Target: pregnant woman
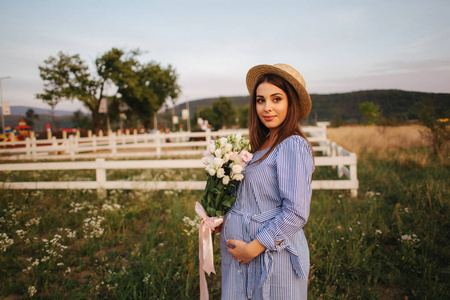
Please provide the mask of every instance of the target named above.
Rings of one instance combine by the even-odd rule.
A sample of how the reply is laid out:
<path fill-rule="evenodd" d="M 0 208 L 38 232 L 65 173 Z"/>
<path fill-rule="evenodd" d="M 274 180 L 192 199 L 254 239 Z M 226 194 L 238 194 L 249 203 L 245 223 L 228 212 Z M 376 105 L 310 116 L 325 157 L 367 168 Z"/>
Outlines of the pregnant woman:
<path fill-rule="evenodd" d="M 312 148 L 301 129 L 299 122 L 307 117 L 311 109 L 311 99 L 305 88 L 305 81 L 296 69 L 284 64 L 258 65 L 249 70 L 246 80 L 248 90 L 251 96 L 249 121 L 250 143 L 254 156 L 243 172 L 244 178 L 237 190 L 237 199 L 231 210 L 226 214 L 221 236 L 222 276 L 222 299 L 307 299 L 307 283 L 309 271 L 309 250 L 303 230 L 309 215 L 311 195 L 311 180 L 315 169 Z"/>

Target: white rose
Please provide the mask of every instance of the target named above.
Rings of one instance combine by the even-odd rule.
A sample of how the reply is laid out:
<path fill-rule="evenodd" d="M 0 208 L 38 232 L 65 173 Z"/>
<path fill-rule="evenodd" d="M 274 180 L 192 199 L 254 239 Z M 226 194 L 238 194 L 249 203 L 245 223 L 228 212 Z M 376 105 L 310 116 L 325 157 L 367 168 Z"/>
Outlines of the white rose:
<path fill-rule="evenodd" d="M 229 152 L 233 149 L 233 145 L 229 143 L 228 142 L 225 146 L 225 152 Z"/>
<path fill-rule="evenodd" d="M 214 153 L 216 149 L 215 146 L 214 142 L 212 142 L 209 146 L 209 150 L 211 153 L 212 155 Z"/>
<path fill-rule="evenodd" d="M 230 153 L 226 153 L 223 158 L 225 163 L 229 161 L 230 159 L 231 153 L 229 152 Z"/>
<path fill-rule="evenodd" d="M 225 170 L 222 168 L 220 168 L 217 172 L 216 174 L 217 178 L 223 178 L 225 175 Z"/>
<path fill-rule="evenodd" d="M 227 138 L 221 138 L 220 140 L 220 144 L 221 148 L 224 148 L 228 141 Z"/>
<path fill-rule="evenodd" d="M 236 144 L 239 144 L 240 140 L 241 142 L 242 137 L 243 136 L 239 133 L 237 133 L 236 136 Z"/>
<path fill-rule="evenodd" d="M 215 169 L 220 168 L 222 167 L 225 162 L 222 158 L 214 158 L 214 161 Z"/>
<path fill-rule="evenodd" d="M 227 185 L 230 181 L 230 177 L 227 175 L 223 177 L 222 181 L 224 185 Z"/>
<path fill-rule="evenodd" d="M 234 164 L 232 167 L 232 172 L 235 174 L 239 174 L 241 173 L 243 169 L 241 165 L 237 164 Z"/>
<path fill-rule="evenodd" d="M 209 164 L 209 158 L 207 157 L 203 157 L 201 160 L 202 162 L 205 166 Z"/>
<path fill-rule="evenodd" d="M 232 180 L 243 181 L 241 180 L 245 177 L 241 174 L 234 174 L 232 178 L 234 179 Z"/>
<path fill-rule="evenodd" d="M 215 153 L 214 153 L 216 157 L 221 158 L 222 156 L 222 150 L 220 149 L 215 150 Z"/>
<path fill-rule="evenodd" d="M 209 169 L 209 171 L 208 171 L 211 176 L 214 176 L 216 173 L 215 169 Z"/>
<path fill-rule="evenodd" d="M 212 156 L 211 155 L 208 159 L 209 165 L 212 167 L 210 168 L 216 169 L 215 158 Z"/>

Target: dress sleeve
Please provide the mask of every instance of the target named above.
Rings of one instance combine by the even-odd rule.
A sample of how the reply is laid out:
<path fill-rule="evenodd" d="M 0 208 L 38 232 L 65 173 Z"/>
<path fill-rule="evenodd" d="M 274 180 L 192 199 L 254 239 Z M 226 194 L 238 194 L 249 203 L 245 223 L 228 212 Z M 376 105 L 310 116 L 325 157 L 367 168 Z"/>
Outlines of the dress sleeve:
<path fill-rule="evenodd" d="M 274 250 L 275 244 L 286 239 L 298 231 L 306 224 L 310 210 L 310 204 L 312 191 L 311 186 L 311 177 L 314 170 L 313 158 L 309 144 L 299 136 L 291 136 L 280 144 L 276 160 L 277 175 L 277 179 L 280 196 L 282 200 L 281 212 L 264 227 L 256 236 L 260 243 L 268 249 Z"/>

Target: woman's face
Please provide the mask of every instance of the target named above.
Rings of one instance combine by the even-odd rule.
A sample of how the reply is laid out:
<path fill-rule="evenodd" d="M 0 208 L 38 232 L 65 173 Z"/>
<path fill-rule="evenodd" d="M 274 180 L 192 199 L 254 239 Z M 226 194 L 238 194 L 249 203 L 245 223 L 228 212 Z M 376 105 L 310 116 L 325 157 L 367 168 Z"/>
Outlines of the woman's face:
<path fill-rule="evenodd" d="M 288 100 L 286 94 L 283 90 L 272 84 L 267 82 L 263 82 L 257 87 L 256 94 L 256 111 L 259 118 L 264 125 L 269 129 L 272 134 L 275 133 L 286 118 L 288 109 Z"/>

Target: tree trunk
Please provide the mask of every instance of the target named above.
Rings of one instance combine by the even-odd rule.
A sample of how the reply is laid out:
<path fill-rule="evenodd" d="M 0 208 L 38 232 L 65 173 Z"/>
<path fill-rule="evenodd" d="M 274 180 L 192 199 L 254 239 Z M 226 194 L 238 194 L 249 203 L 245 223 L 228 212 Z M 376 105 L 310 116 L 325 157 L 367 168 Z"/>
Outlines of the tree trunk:
<path fill-rule="evenodd" d="M 100 113 L 97 112 L 99 111 L 91 111 L 92 115 L 92 118 L 93 130 L 95 134 L 96 135 L 98 136 L 101 129 L 102 123 L 100 117 Z"/>

